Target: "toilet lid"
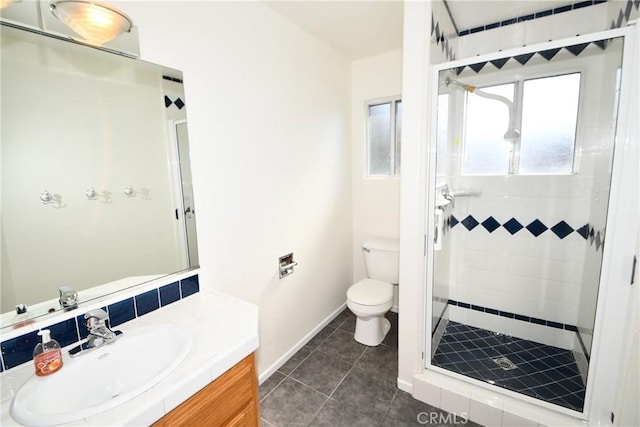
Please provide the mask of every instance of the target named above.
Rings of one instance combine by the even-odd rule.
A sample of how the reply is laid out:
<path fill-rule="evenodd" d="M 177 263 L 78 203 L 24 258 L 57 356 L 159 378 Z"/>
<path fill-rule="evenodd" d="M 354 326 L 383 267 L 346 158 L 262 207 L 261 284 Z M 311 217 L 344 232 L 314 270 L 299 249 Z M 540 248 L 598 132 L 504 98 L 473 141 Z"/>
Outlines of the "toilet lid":
<path fill-rule="evenodd" d="M 393 297 L 393 288 L 390 283 L 373 279 L 365 279 L 356 283 L 349 288 L 347 292 L 347 298 L 358 304 L 365 305 L 380 305 L 389 302 Z"/>

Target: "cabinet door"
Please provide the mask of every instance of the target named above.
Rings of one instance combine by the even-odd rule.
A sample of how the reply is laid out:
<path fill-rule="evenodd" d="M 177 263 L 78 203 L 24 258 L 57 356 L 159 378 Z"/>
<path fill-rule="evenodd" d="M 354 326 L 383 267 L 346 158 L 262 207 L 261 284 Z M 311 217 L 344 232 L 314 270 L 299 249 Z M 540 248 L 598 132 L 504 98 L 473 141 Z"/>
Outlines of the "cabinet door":
<path fill-rule="evenodd" d="M 157 421 L 153 426 L 210 426 L 214 427 L 223 426 L 253 427 L 258 426 L 258 418 L 257 379 L 255 369 L 254 355 L 251 354 L 214 381 L 205 387 L 182 404 Z"/>

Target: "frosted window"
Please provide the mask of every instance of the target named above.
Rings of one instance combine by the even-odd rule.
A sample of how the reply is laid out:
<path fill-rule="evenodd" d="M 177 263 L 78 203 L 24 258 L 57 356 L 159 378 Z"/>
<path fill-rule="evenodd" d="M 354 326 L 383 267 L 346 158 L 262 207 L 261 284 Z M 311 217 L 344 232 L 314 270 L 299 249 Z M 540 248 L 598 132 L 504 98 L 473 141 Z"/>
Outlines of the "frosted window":
<path fill-rule="evenodd" d="M 509 156 L 510 146 L 504 139 L 504 135 L 508 127 L 509 119 L 508 109 L 505 104 L 495 100 L 481 97 L 472 93 L 467 93 L 465 133 L 464 140 L 465 146 L 464 173 L 476 175 L 490 175 L 507 174 L 509 169 Z M 513 101 L 514 95 L 514 83 L 480 89 L 486 92 L 503 96 Z"/>
<path fill-rule="evenodd" d="M 369 176 L 392 176 L 399 175 L 400 169 L 401 130 L 402 108 L 402 102 L 398 98 L 387 102 L 380 102 L 368 105 L 368 134 Z"/>
<path fill-rule="evenodd" d="M 573 172 L 574 149 L 580 85 L 580 73 L 524 81 L 520 157 L 519 173 L 524 174 L 568 174 Z"/>
<path fill-rule="evenodd" d="M 390 155 L 391 125 L 391 103 L 376 105 L 369 106 L 369 142 L 370 164 L 370 175 L 390 175 Z"/>

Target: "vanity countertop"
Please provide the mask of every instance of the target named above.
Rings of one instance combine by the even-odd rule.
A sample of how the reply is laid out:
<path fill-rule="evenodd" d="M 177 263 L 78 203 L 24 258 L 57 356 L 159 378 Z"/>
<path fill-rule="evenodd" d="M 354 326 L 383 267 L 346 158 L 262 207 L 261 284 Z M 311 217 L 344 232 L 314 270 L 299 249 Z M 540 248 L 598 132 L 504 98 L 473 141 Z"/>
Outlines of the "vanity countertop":
<path fill-rule="evenodd" d="M 202 290 L 196 294 L 114 328 L 125 333 L 134 328 L 151 325 L 172 324 L 183 327 L 190 332 L 193 340 L 191 349 L 182 363 L 161 382 L 135 398 L 115 408 L 95 416 L 83 419 L 65 425 L 84 426 L 148 426 L 176 407 L 192 395 L 218 377 L 245 357 L 258 348 L 258 310 L 255 305 L 212 291 Z M 34 374 L 33 363 L 26 363 L 1 374 L 2 400 L 0 424 L 4 426 L 19 426 L 11 417 L 9 411 L 12 398 L 22 384 Z M 69 358 L 66 348 L 63 356 L 65 361 Z"/>

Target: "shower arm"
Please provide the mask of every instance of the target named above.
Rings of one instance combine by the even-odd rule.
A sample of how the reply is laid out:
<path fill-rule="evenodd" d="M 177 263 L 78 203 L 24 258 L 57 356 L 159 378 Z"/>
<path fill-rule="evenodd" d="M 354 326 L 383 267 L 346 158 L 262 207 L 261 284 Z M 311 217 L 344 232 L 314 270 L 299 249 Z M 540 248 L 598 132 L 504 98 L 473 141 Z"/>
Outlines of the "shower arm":
<path fill-rule="evenodd" d="M 450 79 L 448 76 L 445 81 L 447 87 L 451 84 L 462 88 L 466 91 L 488 99 L 496 100 L 503 103 L 507 106 L 509 118 L 508 129 L 504 136 L 507 141 L 512 142 L 516 142 L 519 137 L 519 132 L 515 127 L 514 103 L 507 98 L 503 96 L 486 92 L 479 89 L 476 86 L 465 84 L 456 80 Z"/>

